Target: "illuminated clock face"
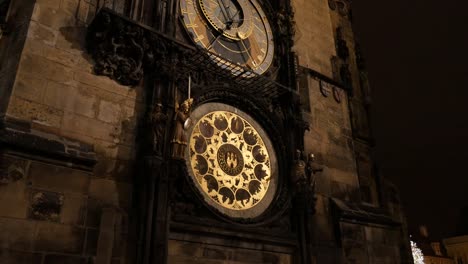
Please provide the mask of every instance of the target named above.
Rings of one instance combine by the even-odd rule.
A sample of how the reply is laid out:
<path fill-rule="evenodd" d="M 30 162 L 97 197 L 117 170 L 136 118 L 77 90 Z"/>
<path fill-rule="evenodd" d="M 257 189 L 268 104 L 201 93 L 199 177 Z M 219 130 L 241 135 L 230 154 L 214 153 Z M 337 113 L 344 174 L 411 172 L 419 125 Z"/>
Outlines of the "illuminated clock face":
<path fill-rule="evenodd" d="M 187 161 L 192 179 L 197 188 L 209 204 L 225 214 L 234 217 L 254 217 L 259 215 L 267 208 L 273 197 L 276 187 L 276 160 L 274 151 L 268 138 L 262 128 L 249 116 L 239 110 L 227 105 L 216 103 L 210 103 L 194 110 L 192 117 L 196 122 L 190 131 L 189 145 Z"/>
<path fill-rule="evenodd" d="M 272 63 L 274 51 L 273 38 L 271 29 L 265 14 L 256 0 L 180 0 L 180 8 L 183 24 L 194 42 L 199 46 L 205 49 L 242 66 L 246 66 L 258 74 L 264 73 Z"/>

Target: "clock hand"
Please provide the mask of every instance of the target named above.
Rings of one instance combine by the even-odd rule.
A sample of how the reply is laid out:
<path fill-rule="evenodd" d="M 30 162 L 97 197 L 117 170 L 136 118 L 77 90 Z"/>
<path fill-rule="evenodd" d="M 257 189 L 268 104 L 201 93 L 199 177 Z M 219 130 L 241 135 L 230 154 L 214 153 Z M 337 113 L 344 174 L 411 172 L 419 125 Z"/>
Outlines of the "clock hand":
<path fill-rule="evenodd" d="M 211 49 L 211 48 L 215 41 L 216 42 L 223 34 L 224 30 L 229 29 L 231 28 L 233 21 L 231 20 L 230 22 L 229 20 L 227 24 L 226 24 L 224 29 L 221 29 L 219 33 L 220 33 L 209 45 L 207 48 L 208 50 Z M 238 10 L 235 15 L 240 11 Z"/>
<path fill-rule="evenodd" d="M 232 21 L 232 20 L 234 16 L 231 15 L 231 11 L 230 6 L 231 8 L 231 2 L 227 7 L 225 4 L 225 9 L 230 21 Z M 224 3 L 225 0 L 220 0 Z"/>
<path fill-rule="evenodd" d="M 257 66 L 255 61 L 251 55 L 250 52 L 245 45 L 243 41 L 243 39 L 244 35 L 240 32 L 237 32 L 237 34 L 239 38 L 242 45 L 246 51 L 248 55 L 252 62 L 253 67 L 256 67 Z"/>
<path fill-rule="evenodd" d="M 228 17 L 225 4 L 223 0 L 217 0 L 217 2 L 218 2 L 224 17 L 226 21 L 232 20 L 229 18 L 228 20 L 229 15 Z"/>
<path fill-rule="evenodd" d="M 209 44 L 209 46 L 205 49 L 210 50 L 215 42 L 223 35 L 222 32 Z"/>

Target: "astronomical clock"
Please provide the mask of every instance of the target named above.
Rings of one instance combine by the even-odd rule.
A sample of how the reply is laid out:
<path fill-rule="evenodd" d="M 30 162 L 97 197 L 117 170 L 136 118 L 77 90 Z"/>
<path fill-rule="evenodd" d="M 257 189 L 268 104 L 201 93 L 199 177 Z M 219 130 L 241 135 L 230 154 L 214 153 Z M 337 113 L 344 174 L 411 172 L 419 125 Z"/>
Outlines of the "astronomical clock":
<path fill-rule="evenodd" d="M 190 180 L 199 196 L 209 208 L 231 219 L 251 219 L 259 217 L 267 210 L 274 199 L 278 188 L 278 165 L 275 151 L 267 133 L 250 114 L 235 106 L 222 103 L 224 99 L 220 98 L 218 103 L 203 103 L 193 109 L 190 115 L 192 125 L 188 131 L 188 142 L 185 159 Z M 222 67 L 226 65 L 241 67 L 257 75 L 262 75 L 268 70 L 274 58 L 274 42 L 272 29 L 264 11 L 258 0 L 181 0 L 179 5 L 182 24 L 194 45 L 207 52 L 212 60 Z M 244 74 L 241 78 L 249 78 L 249 74 Z"/>

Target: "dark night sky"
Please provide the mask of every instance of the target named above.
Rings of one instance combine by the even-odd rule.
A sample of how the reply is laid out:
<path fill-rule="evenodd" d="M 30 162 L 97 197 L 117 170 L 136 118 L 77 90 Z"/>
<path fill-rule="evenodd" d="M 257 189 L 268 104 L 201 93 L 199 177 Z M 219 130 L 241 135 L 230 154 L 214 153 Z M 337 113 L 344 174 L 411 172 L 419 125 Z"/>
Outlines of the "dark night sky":
<path fill-rule="evenodd" d="M 461 207 L 468 205 L 468 29 L 467 1 L 461 0 L 452 0 L 444 1 L 422 0 L 362 1 L 354 0 L 353 5 L 353 21 L 357 37 L 360 41 L 363 55 L 366 60 L 373 96 L 372 124 L 377 145 L 376 152 L 377 159 L 382 173 L 399 187 L 411 231 L 419 224 L 427 224 L 432 239 L 438 239 L 453 235 Z"/>

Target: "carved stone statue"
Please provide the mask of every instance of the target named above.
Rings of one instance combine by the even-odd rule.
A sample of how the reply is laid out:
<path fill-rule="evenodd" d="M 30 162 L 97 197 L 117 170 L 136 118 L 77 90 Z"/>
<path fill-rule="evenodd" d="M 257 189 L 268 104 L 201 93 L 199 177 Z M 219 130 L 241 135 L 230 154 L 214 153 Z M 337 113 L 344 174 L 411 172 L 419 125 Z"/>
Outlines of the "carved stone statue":
<path fill-rule="evenodd" d="M 193 100 L 191 97 L 182 103 L 178 108 L 174 117 L 175 127 L 173 137 L 171 141 L 172 145 L 172 157 L 178 159 L 184 159 L 185 150 L 187 145 L 187 140 L 186 129 L 190 126 L 186 125 L 188 124 L 191 107 Z"/>
<path fill-rule="evenodd" d="M 166 114 L 163 113 L 163 108 L 162 104 L 158 103 L 155 106 L 151 115 L 152 139 L 153 137 L 153 153 L 157 155 L 162 155 L 162 152 L 165 128 L 166 126 L 167 118 Z"/>
<path fill-rule="evenodd" d="M 315 173 L 320 172 L 324 170 L 316 164 L 315 161 L 315 157 L 313 153 L 310 153 L 308 157 L 307 166 L 307 181 L 313 192 L 315 192 L 316 178 L 316 177 Z"/>
<path fill-rule="evenodd" d="M 310 153 L 307 158 L 307 164 L 303 159 L 301 150 L 297 150 L 291 178 L 293 188 L 293 192 L 297 202 L 304 205 L 308 212 L 313 213 L 315 210 L 315 188 L 316 182 L 315 173 L 324 170 L 314 163 L 315 159 L 314 154 Z"/>
<path fill-rule="evenodd" d="M 300 150 L 296 150 L 296 154 L 292 173 L 291 178 L 291 182 L 295 189 L 300 188 L 300 184 L 301 185 L 306 182 L 306 164 L 305 162 L 302 158 L 302 154 Z"/>

